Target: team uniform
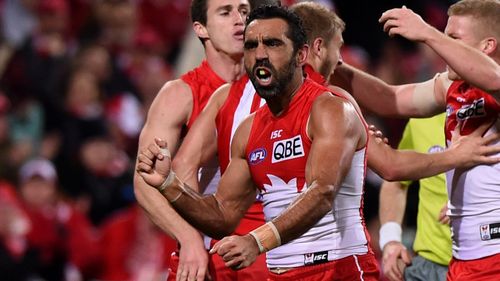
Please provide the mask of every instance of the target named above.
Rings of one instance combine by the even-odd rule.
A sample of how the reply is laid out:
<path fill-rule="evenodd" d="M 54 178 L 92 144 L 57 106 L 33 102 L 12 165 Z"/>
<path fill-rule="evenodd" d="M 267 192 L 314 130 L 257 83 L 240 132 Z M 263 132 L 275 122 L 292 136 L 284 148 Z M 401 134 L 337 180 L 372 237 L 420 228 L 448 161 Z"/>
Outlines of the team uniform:
<path fill-rule="evenodd" d="M 244 76 L 232 84 L 227 97 L 224 103 L 221 107 L 216 117 L 217 138 L 218 146 L 218 155 L 221 172 L 224 173 L 230 161 L 230 150 L 232 139 L 237 128 L 242 121 L 249 115 L 263 105 L 266 102 L 257 95 L 253 86 L 247 75 Z M 268 272 L 264 255 L 259 256 L 257 260 L 250 266 L 241 270 L 235 271 L 225 266 L 224 262 L 219 255 L 211 255 L 211 272 L 215 272 L 215 277 L 217 281 L 225 280 L 229 281 L 238 280 L 246 280 L 250 281 L 257 280 L 266 280 L 268 276 Z M 249 208 L 240 222 L 234 233 L 237 235 L 244 235 L 265 223 L 262 206 L 262 202 L 257 197 L 255 203 Z M 212 247 L 218 240 L 211 240 Z"/>
<path fill-rule="evenodd" d="M 500 217 L 500 163 L 492 165 L 479 165 L 467 170 L 461 169 L 456 169 L 447 173 L 447 185 L 449 197 L 449 214 L 451 221 L 451 231 L 453 243 L 453 256 L 448 275 L 448 280 L 492 280 L 492 276 L 500 277 Z M 461 134 L 467 135 L 482 124 L 495 122 L 485 134 L 497 132 L 500 125 L 499 117 L 500 111 L 500 104 L 490 95 L 461 81 L 456 81 L 451 84 L 447 94 L 447 115 L 445 131 L 447 143 L 451 141 L 451 134 L 458 122 L 462 124 Z M 500 145 L 497 141 L 496 145 Z"/>
<path fill-rule="evenodd" d="M 443 174 L 438 175 L 420 180 L 418 213 L 417 218 L 417 230 L 413 246 L 414 252 L 418 255 L 413 258 L 412 265 L 405 269 L 405 280 L 446 280 L 447 267 L 451 259 L 451 244 L 450 229 L 448 225 L 442 224 L 437 220 L 442 207 L 448 202 L 445 177 Z M 419 119 L 410 119 L 406 126 L 401 140 L 398 149 L 403 150 L 412 150 L 423 153 L 434 153 L 444 151 L 445 139 L 442 129 L 445 122 L 445 113 L 432 117 L 433 118 Z M 403 185 L 408 186 L 411 182 L 402 182 Z"/>
<path fill-rule="evenodd" d="M 194 122 L 206 105 L 208 101 L 216 89 L 225 84 L 226 82 L 213 71 L 205 59 L 198 67 L 181 76 L 180 79 L 188 85 L 191 89 L 193 105 L 191 114 L 187 124 L 185 133 L 189 130 Z M 206 190 L 213 190 L 220 178 L 220 172 L 217 171 L 217 164 L 209 167 L 202 167 L 200 170 L 199 178 L 204 178 L 203 174 L 215 175 L 207 184 Z M 175 280 L 179 261 L 178 252 L 173 252 L 171 259 L 168 280 Z"/>
<path fill-rule="evenodd" d="M 270 273 L 270 280 L 297 280 L 301 278 L 305 280 L 378 280 L 379 272 L 377 262 L 369 243 L 369 237 L 362 214 L 364 177 L 366 170 L 366 146 L 354 153 L 351 167 L 334 201 L 332 210 L 300 237 L 266 253 L 268 267 L 272 269 L 291 269 L 282 274 Z M 306 128 L 312 104 L 316 97 L 330 90 L 306 78 L 302 86 L 293 97 L 288 109 L 281 117 L 275 117 L 266 105 L 256 111 L 246 149 L 247 158 L 253 181 L 261 192 L 266 222 L 272 220 L 286 209 L 307 187 L 305 177 L 305 166 L 312 143 L 307 135 Z"/>

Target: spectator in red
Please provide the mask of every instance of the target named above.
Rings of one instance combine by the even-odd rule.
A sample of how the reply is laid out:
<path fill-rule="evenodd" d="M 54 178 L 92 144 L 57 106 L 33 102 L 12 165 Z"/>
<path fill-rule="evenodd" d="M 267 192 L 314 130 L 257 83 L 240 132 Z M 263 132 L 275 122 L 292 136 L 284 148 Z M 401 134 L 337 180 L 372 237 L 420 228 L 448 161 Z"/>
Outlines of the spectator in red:
<path fill-rule="evenodd" d="M 176 242 L 161 231 L 151 222 L 142 209 L 135 205 L 127 209 L 119 212 L 109 218 L 103 225 L 101 229 L 102 236 L 100 246 L 100 250 L 103 256 L 102 272 L 98 280 L 109 281 L 119 281 L 166 280 L 170 259 L 170 254 L 176 249 Z"/>
<path fill-rule="evenodd" d="M 73 208 L 72 204 L 62 199 L 58 191 L 56 170 L 51 162 L 45 159 L 39 158 L 28 161 L 22 166 L 19 173 L 19 191 L 23 207 L 31 223 L 31 228 L 27 235 L 27 243 L 36 250 L 40 267 L 36 270 L 40 277 L 46 280 L 68 280 L 70 275 L 82 278 L 93 277 L 98 256 L 97 235 L 90 222 L 84 215 Z"/>

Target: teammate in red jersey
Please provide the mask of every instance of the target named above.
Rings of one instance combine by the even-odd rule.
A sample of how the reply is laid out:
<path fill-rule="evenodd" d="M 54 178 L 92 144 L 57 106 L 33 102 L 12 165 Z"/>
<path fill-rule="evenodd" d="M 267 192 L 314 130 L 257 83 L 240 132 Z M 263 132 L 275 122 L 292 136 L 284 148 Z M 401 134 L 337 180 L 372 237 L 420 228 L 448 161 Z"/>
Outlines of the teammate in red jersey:
<path fill-rule="evenodd" d="M 244 21 L 250 8 L 247 0 L 193 0 L 191 6 L 191 13 L 193 25 L 196 34 L 204 45 L 206 58 L 200 66 L 184 75 L 179 79 L 167 82 L 160 91 L 149 109 L 148 117 L 140 136 L 139 145 L 139 151 L 145 147 L 145 141 L 155 136 L 160 136 L 169 141 L 173 154 L 178 146 L 183 127 L 189 128 L 203 108 L 213 92 L 224 83 L 238 79 L 243 73 L 242 54 Z M 163 197 L 153 188 L 144 182 L 141 177 L 136 174 L 134 180 L 134 188 L 136 197 L 139 203 L 147 212 L 154 223 L 180 243 L 180 257 L 177 272 L 182 278 L 188 278 L 203 280 L 206 272 L 208 257 L 200 234 L 177 214 Z M 169 278 L 176 277 L 174 265 Z"/>
<path fill-rule="evenodd" d="M 500 2 L 496 0 L 461 0 L 451 6 L 448 11 L 449 18 L 444 34 L 423 21 L 420 17 L 408 8 L 391 9 L 382 14 L 380 21 L 384 24 L 384 28 L 391 36 L 400 35 L 408 39 L 424 43 L 430 47 L 448 63 L 448 72 L 439 73 L 432 79 L 419 83 L 393 86 L 367 74 L 346 65 L 339 68 L 334 78 L 342 87 L 348 89 L 355 97 L 360 104 L 382 115 L 394 115 L 412 117 L 428 117 L 446 111 L 447 117 L 445 126 L 446 140 L 449 145 L 452 131 L 458 130 L 467 135 L 479 126 L 489 126 L 486 136 L 499 131 L 500 95 L 500 50 L 499 46 L 500 34 Z M 453 256 L 448 273 L 448 280 L 489 280 L 500 275 L 499 267 L 494 265 L 500 261 L 500 236 L 495 233 L 498 229 L 500 210 L 499 200 L 500 164 L 493 165 L 481 165 L 468 169 L 456 169 L 447 173 L 447 181 L 449 201 L 448 213 L 451 223 L 453 247 Z M 394 258 L 403 257 L 405 249 L 400 245 L 386 244 L 390 249 L 393 271 L 398 272 Z"/>
<path fill-rule="evenodd" d="M 370 255 L 366 256 L 364 255 L 360 256 L 358 261 L 358 257 L 354 257 L 354 260 L 347 259 L 347 260 L 340 258 L 339 260 L 339 256 L 336 256 L 336 254 L 332 252 L 333 253 L 328 253 L 327 260 L 337 260 L 335 264 L 339 266 L 344 266 L 347 264 L 351 264 L 354 262 L 360 262 L 364 264 L 365 266 L 369 267 L 374 264 L 373 260 L 374 259 L 370 260 Z M 353 210 L 358 213 L 358 215 L 353 218 L 354 222 L 349 222 L 348 224 L 352 226 L 359 226 L 361 223 L 360 231 L 361 229 L 360 233 L 365 233 L 363 232 L 362 219 L 359 213 L 360 207 L 356 207 L 356 205 L 355 205 L 351 207 L 353 207 L 350 211 L 352 212 Z M 355 184 L 350 186 L 355 186 L 357 189 L 362 188 L 362 184 L 360 185 L 359 179 L 362 182 L 364 173 L 361 173 L 361 178 L 354 179 L 350 179 L 355 182 Z M 367 252 L 368 248 L 366 240 L 367 240 L 365 236 L 365 240 L 360 242 L 359 248 L 358 250 Z M 345 245 L 341 243 L 338 244 L 340 245 L 336 245 L 338 250 L 345 249 Z M 255 157 L 264 157 L 261 155 L 265 154 L 262 150 L 261 153 L 257 155 L 256 153 Z M 358 156 L 357 160 L 358 162 L 362 159 L 364 162 L 364 157 Z M 349 198 L 345 199 L 339 199 L 339 202 L 349 201 Z M 311 255 L 311 258 L 314 259 L 314 254 L 316 253 L 307 253 L 307 255 Z M 359 195 L 363 193 L 362 192 L 358 192 L 358 197 L 354 196 L 354 200 L 358 199 Z M 349 252 L 350 251 L 354 250 L 352 246 L 352 245 L 346 248 L 350 248 Z M 275 269 L 279 271 L 284 269 L 280 267 Z M 364 156 L 364 149 L 363 152 L 359 154 Z M 199 130 L 194 130 L 190 133 L 196 132 Z M 355 267 L 351 267 L 352 271 L 356 272 L 353 268 Z M 343 194 L 343 196 L 345 196 L 349 197 L 349 195 Z M 171 176 L 170 179 L 174 179 L 174 176 Z M 316 243 L 321 243 L 321 241 L 316 241 Z M 280 133 L 276 133 L 276 135 L 280 135 Z M 167 179 L 167 184 L 170 180 Z M 314 245 L 311 245 L 312 248 L 314 248 Z M 303 118 L 304 123 L 306 119 Z M 326 244 L 330 244 L 324 242 L 326 241 L 322 241 Z M 342 242 L 349 243 L 349 241 L 347 242 L 344 241 Z M 293 248 L 291 245 L 289 248 Z M 358 206 L 359 205 L 360 205 L 360 200 L 359 202 Z M 359 169 L 359 166 L 356 168 Z M 178 198 L 173 198 L 176 199 L 180 199 Z M 374 267 L 375 267 L 376 270 L 376 264 Z M 290 267 L 286 268 L 290 269 Z M 370 273 L 364 272 L 368 274 Z M 311 270 L 310 267 L 309 270 Z M 364 165 L 359 165 L 362 166 Z M 181 195 L 183 194 L 178 194 Z M 282 259 L 277 259 L 280 260 Z"/>

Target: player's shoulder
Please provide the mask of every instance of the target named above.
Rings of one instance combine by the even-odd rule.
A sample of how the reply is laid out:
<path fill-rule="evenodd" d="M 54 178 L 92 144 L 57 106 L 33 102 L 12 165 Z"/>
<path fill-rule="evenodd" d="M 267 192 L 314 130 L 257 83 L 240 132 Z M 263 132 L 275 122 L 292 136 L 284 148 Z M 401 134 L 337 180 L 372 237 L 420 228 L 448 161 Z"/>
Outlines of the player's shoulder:
<path fill-rule="evenodd" d="M 220 86 L 220 87 L 216 89 L 210 98 L 205 109 L 206 110 L 214 110 L 218 111 L 223 105 L 228 97 L 230 91 L 230 87 L 231 87 L 230 83 L 227 83 Z"/>
<path fill-rule="evenodd" d="M 172 112 L 186 109 L 191 107 L 193 100 L 190 87 L 186 83 L 180 79 L 177 79 L 168 81 L 164 84 L 155 97 L 151 105 L 150 112 L 153 111 L 163 112 L 165 108 L 169 108 Z"/>
<path fill-rule="evenodd" d="M 319 112 L 323 112 L 327 114 L 333 114 L 340 113 L 344 112 L 346 108 L 356 108 L 356 104 L 354 99 L 350 95 L 348 92 L 340 88 L 333 86 L 325 87 L 325 91 L 316 98 L 313 102 L 311 110 L 312 113 Z"/>
<path fill-rule="evenodd" d="M 166 82 L 159 91 L 155 99 L 160 101 L 177 100 L 177 102 L 192 102 L 192 91 L 189 85 L 181 79 L 176 79 L 172 80 Z"/>
<path fill-rule="evenodd" d="M 191 89 L 190 87 L 184 80 L 180 79 L 175 79 L 173 80 L 167 81 L 162 87 L 159 92 L 159 94 L 161 94 L 165 95 L 178 93 L 179 94 L 187 93 L 191 93 Z"/>

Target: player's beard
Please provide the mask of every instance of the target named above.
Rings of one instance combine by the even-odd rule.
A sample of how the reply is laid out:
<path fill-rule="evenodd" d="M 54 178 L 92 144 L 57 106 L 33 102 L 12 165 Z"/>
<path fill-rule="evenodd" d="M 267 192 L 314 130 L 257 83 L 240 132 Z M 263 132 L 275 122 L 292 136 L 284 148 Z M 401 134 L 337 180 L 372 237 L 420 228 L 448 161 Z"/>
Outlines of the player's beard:
<path fill-rule="evenodd" d="M 246 70 L 253 85 L 256 91 L 262 98 L 267 99 L 271 99 L 277 96 L 285 90 L 288 84 L 292 80 L 297 64 L 294 56 L 292 56 L 290 60 L 284 66 L 277 70 L 267 59 L 257 62 L 252 69 L 247 68 Z M 272 74 L 272 82 L 268 85 L 264 86 L 260 84 L 255 74 L 257 67 L 265 67 L 269 69 Z"/>

